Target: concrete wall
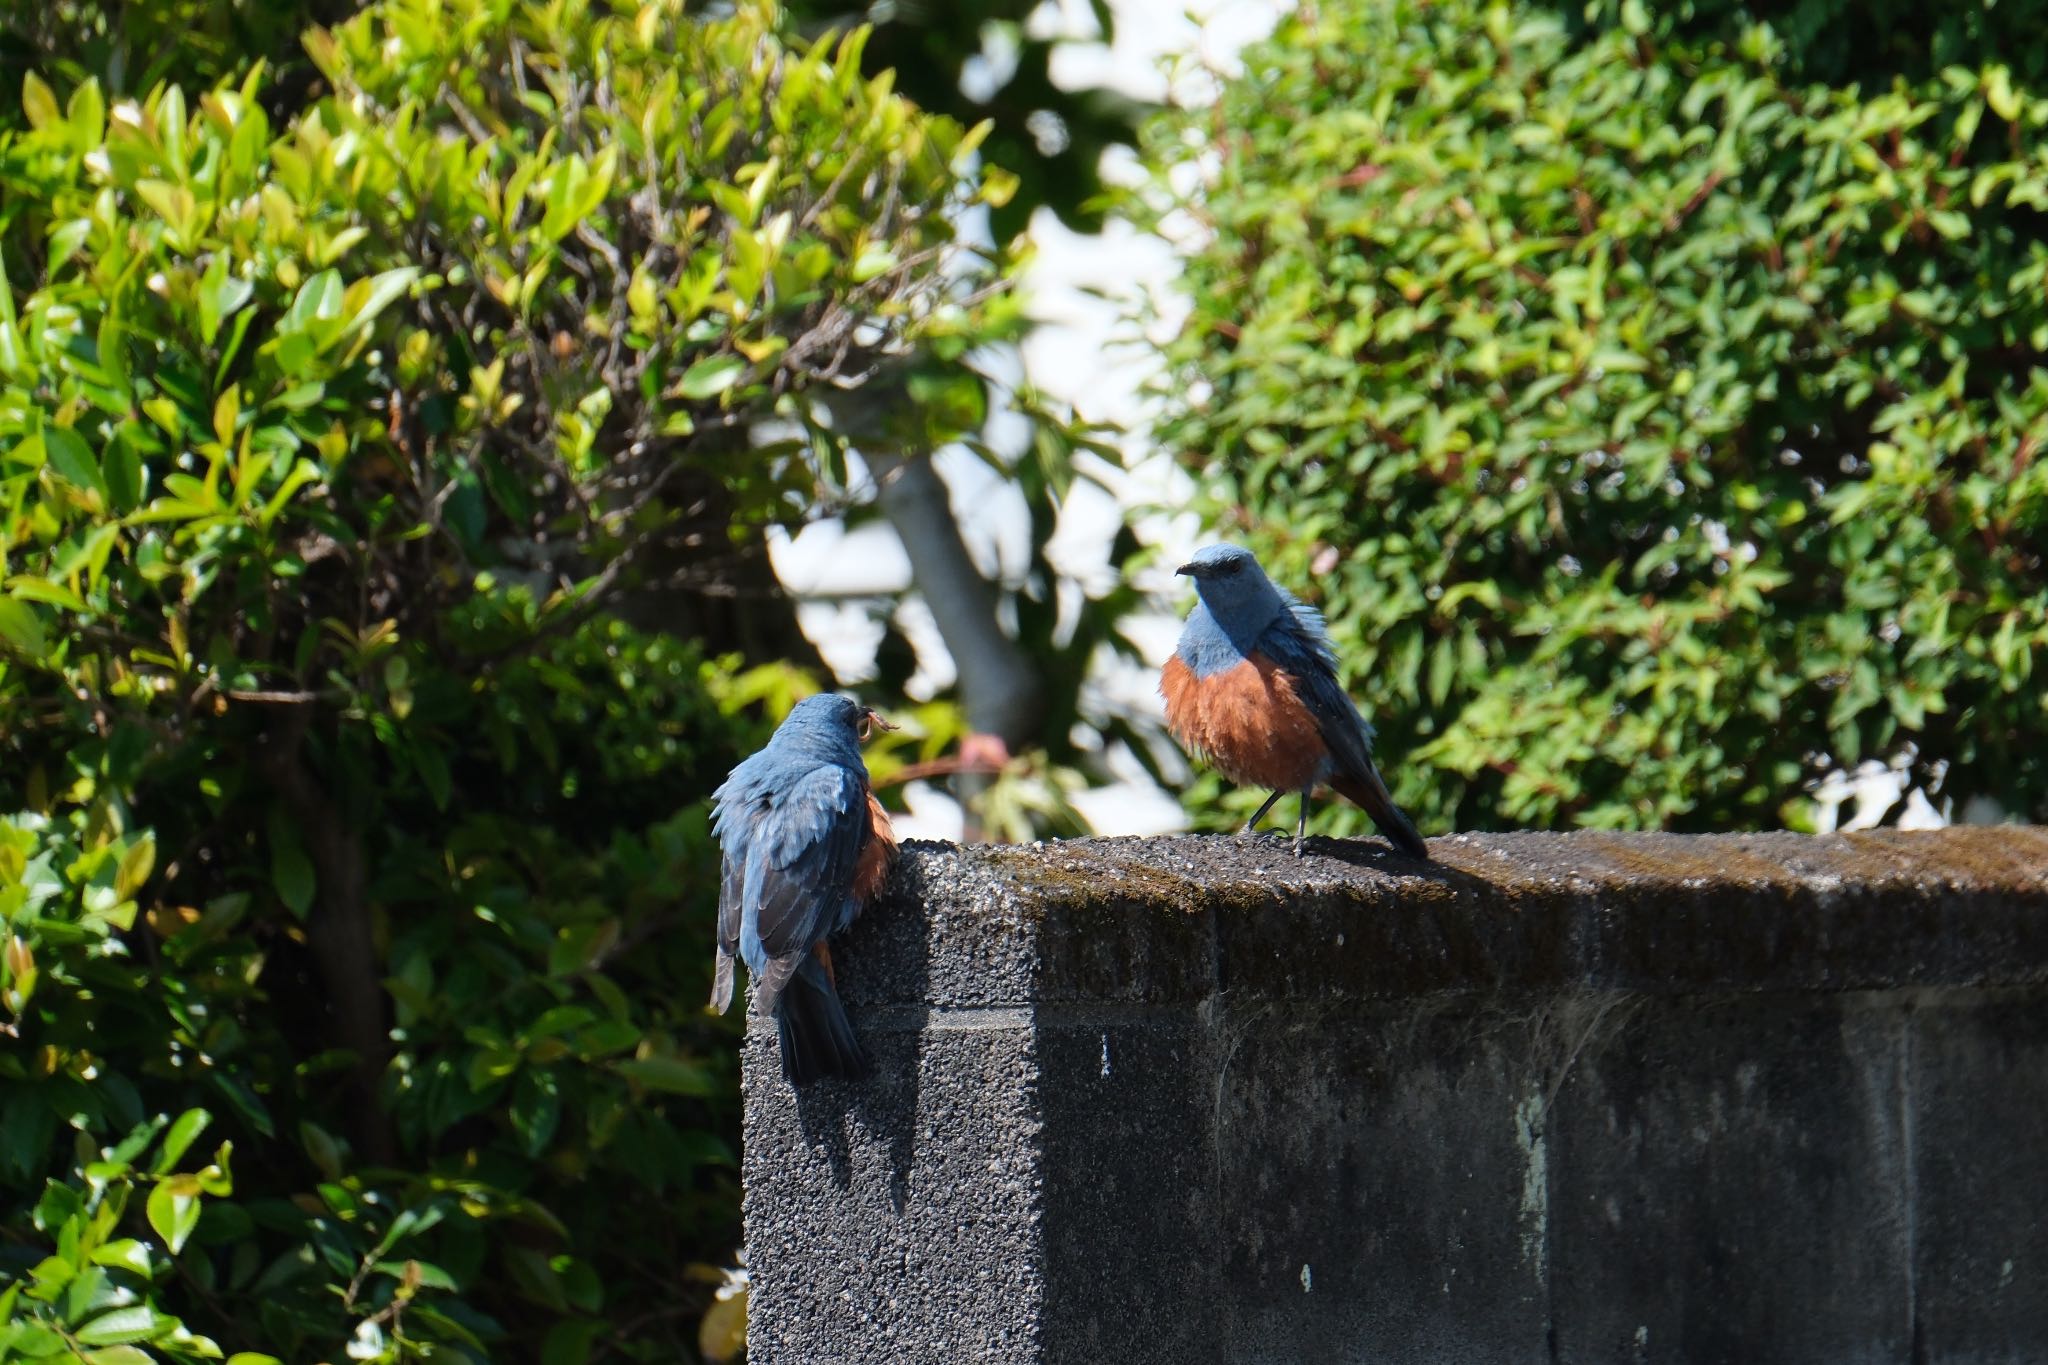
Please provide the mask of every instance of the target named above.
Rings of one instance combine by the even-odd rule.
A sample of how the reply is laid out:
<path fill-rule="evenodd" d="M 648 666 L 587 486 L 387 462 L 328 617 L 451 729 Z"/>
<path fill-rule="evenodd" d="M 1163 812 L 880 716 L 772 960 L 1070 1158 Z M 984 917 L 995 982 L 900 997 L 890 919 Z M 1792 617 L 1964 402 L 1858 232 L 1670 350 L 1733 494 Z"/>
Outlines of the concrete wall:
<path fill-rule="evenodd" d="M 1685 1362 L 1690 1365 L 2048 1361 L 2048 830 L 2002 828 L 1832 837 L 1523 835 L 1440 838 L 1429 868 L 1393 858 L 1376 842 L 1315 841 L 1300 863 L 1277 840 L 1214 838 L 1084 841 L 1001 849 L 911 845 L 888 894 L 838 950 L 839 981 L 878 1069 L 870 1081 L 793 1092 L 778 1075 L 773 1030 L 756 1023 L 747 1042 L 745 1183 L 754 1365 L 848 1362 Z"/>

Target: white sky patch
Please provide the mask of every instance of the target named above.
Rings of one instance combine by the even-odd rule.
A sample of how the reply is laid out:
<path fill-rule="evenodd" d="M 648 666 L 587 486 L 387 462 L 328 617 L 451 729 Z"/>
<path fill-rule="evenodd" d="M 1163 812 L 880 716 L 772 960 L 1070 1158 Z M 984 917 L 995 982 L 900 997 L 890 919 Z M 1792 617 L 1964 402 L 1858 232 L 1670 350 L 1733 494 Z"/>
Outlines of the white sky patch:
<path fill-rule="evenodd" d="M 1190 0 L 1186 3 L 1154 3 L 1149 0 L 1112 0 L 1116 29 L 1113 43 L 1104 45 L 1088 0 L 1045 0 L 1027 20 L 1027 33 L 1035 37 L 1069 39 L 1054 50 L 1049 72 L 1055 83 L 1068 90 L 1102 88 L 1149 102 L 1205 103 L 1214 98 L 1219 81 L 1240 74 L 1239 50 L 1270 33 L 1284 7 L 1264 0 Z"/>

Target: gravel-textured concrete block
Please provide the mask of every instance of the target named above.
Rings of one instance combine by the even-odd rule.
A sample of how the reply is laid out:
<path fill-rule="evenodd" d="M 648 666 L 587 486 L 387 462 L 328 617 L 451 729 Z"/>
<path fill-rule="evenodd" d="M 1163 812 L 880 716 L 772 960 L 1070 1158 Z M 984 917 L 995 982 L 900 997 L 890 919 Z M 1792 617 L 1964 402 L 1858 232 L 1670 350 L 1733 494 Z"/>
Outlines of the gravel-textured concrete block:
<path fill-rule="evenodd" d="M 1531 1144 L 1526 1117 L 1535 1100 L 1503 1104 L 1524 1082 L 1523 1034 L 1518 1022 L 1459 1006 L 1402 1010 L 1319 1005 L 1272 1018 L 1268 1009 L 1222 1020 L 1214 1130 L 1226 1212 L 1216 1242 L 1230 1304 L 1229 1352 L 1195 1359 L 1356 1362 L 1431 1360 L 1451 1365 L 1508 1365 L 1546 1358 L 1542 1152 Z"/>
<path fill-rule="evenodd" d="M 1552 1294 L 1558 1361 L 1598 1365 L 1616 1361 L 1740 1365 L 1755 1361 L 1906 1362 L 1911 1342 L 1901 1030 L 1889 1011 L 1864 1009 L 1844 996 L 1781 995 L 1686 1002 L 1678 1008 L 1643 1008 L 1589 1040 L 1544 1117 L 1551 1180 Z"/>
<path fill-rule="evenodd" d="M 1223 1224 L 1213 1152 L 1202 1139 L 1214 1101 L 1207 1031 L 1191 1016 L 1158 1020 L 1132 1011 L 1043 1021 L 1037 1033 L 1041 1074 L 1063 1078 L 1040 1089 L 1044 1300 L 1043 1360 L 1071 1365 L 1113 1360 L 1134 1365 L 1173 1365 L 1206 1358 L 1226 1325 L 1221 1311 L 1231 1285 L 1207 1251 Z"/>
<path fill-rule="evenodd" d="M 999 1365 L 1037 1360 L 1045 1277 L 1039 1230 L 1038 1118 L 1033 1100 L 1036 1061 L 1031 1030 L 998 1020 L 945 1029 L 865 1028 L 864 1041 L 876 1063 L 876 1076 L 860 1086 L 823 1082 L 795 1098 L 780 1074 L 773 1028 L 751 1028 L 745 1063 L 747 1177 L 744 1204 L 754 1301 L 767 1307 L 750 1315 L 751 1361 L 973 1360 Z M 763 1170 L 758 1156 L 770 1150 L 784 1155 L 773 1174 Z"/>
<path fill-rule="evenodd" d="M 1910 1015 L 1911 1116 L 1915 1173 L 1913 1213 L 1916 1249 L 1914 1303 L 1926 1361 L 2018 1365 L 2048 1360 L 2048 1179 L 2042 1178 L 2048 1141 L 2048 1009 L 2031 993 L 2002 992 L 1974 998 L 1945 993 L 1925 1002 Z"/>
<path fill-rule="evenodd" d="M 889 889 L 836 951 L 842 993 L 877 1066 L 870 1080 L 795 1092 L 780 1078 L 773 1030 L 757 1020 L 747 1042 L 745 1179 L 754 1365 L 1267 1362 L 1903 1365 L 2048 1360 L 2048 1262 L 2034 1250 L 2048 1207 L 2035 1138 L 2048 1124 L 2048 831 L 2007 828 L 1830 836 L 1499 835 L 1437 839 L 1427 866 L 1393 856 L 1381 842 L 1312 840 L 1303 860 L 1274 838 L 1179 837 L 968 849 L 910 844 Z"/>

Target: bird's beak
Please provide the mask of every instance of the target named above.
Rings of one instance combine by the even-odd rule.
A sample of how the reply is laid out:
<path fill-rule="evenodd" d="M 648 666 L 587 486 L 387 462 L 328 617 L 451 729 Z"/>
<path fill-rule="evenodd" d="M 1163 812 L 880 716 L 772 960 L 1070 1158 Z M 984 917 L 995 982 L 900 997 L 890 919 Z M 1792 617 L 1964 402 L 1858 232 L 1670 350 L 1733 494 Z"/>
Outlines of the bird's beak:
<path fill-rule="evenodd" d="M 1200 577 L 1199 567 L 1192 563 L 1180 565 L 1174 572 L 1178 576 Z"/>
<path fill-rule="evenodd" d="M 876 731 L 889 732 L 896 730 L 901 727 L 889 722 L 873 709 L 864 709 L 859 723 L 858 738 L 863 742 L 871 738 Z"/>

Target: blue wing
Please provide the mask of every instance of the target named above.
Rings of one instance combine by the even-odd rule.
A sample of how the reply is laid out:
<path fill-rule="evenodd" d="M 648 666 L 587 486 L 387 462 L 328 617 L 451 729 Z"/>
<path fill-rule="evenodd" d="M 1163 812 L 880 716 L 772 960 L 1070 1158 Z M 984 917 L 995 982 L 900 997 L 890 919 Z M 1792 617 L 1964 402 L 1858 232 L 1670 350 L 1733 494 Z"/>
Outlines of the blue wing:
<path fill-rule="evenodd" d="M 778 783 L 772 770 L 750 775 L 737 792 L 722 788 L 715 823 L 726 851 L 720 910 L 720 940 L 734 945 L 757 979 L 756 1007 L 769 1011 L 790 976 L 816 945 L 850 917 L 853 870 L 870 831 L 863 776 L 832 764 L 804 770 Z M 736 768 L 730 788 L 743 776 Z"/>
<path fill-rule="evenodd" d="M 1375 732 L 1358 711 L 1337 677 L 1335 655 L 1326 633 L 1320 612 L 1281 590 L 1290 612 L 1274 620 L 1261 637 L 1257 648 L 1296 680 L 1301 700 L 1310 711 L 1340 773 L 1361 777 L 1373 770 L 1370 753 Z"/>
<path fill-rule="evenodd" d="M 745 903 L 744 887 L 751 840 L 756 824 L 773 809 L 772 757 L 765 749 L 740 762 L 713 794 L 711 830 L 722 851 L 721 885 L 717 932 L 718 957 L 712 1002 L 722 1013 L 732 995 L 731 958 L 739 952 Z M 750 960 L 750 969 L 758 970 L 758 965 Z"/>
<path fill-rule="evenodd" d="M 1372 760 L 1373 729 L 1360 714 L 1337 678 L 1335 656 L 1319 612 L 1281 591 L 1290 611 L 1274 621 L 1262 635 L 1259 647 L 1278 667 L 1295 677 L 1299 696 L 1312 716 L 1328 749 L 1334 771 L 1328 776 L 1332 786 L 1367 811 L 1395 846 L 1420 861 L 1430 859 L 1427 845 L 1405 814 L 1396 806 Z"/>

